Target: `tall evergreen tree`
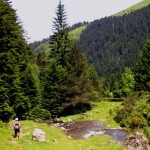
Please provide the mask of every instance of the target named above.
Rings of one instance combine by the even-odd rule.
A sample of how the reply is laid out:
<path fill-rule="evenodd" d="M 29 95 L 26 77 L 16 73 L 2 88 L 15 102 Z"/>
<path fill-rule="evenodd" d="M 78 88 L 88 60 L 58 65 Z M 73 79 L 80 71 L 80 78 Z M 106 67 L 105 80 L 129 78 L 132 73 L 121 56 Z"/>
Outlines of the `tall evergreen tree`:
<path fill-rule="evenodd" d="M 34 86 L 30 86 L 33 82 L 29 82 L 31 79 L 27 77 L 34 75 L 31 73 L 34 69 L 31 69 L 32 71 L 28 72 L 29 65 L 33 63 L 33 62 L 29 61 L 31 60 L 33 55 L 32 54 L 28 46 L 24 37 L 24 32 L 18 19 L 14 9 L 11 6 L 11 2 L 8 0 L 0 0 L 0 72 L 1 70 L 0 79 L 0 119 L 4 121 L 8 121 L 9 119 L 15 115 L 16 115 L 21 118 L 25 118 L 31 108 L 32 99 L 30 95 L 34 94 L 25 92 L 26 87 L 27 83 L 31 83 L 27 86 L 31 87 L 29 89 L 29 92 L 38 88 Z M 38 96 L 35 93 L 34 96 Z M 29 81 L 25 82 L 23 81 Z M 31 57 L 28 56 L 30 55 Z"/>
<path fill-rule="evenodd" d="M 70 43 L 69 36 L 69 29 L 67 23 L 67 19 L 65 10 L 64 6 L 61 2 L 61 0 L 60 0 L 56 10 L 56 17 L 54 18 L 53 25 L 53 31 L 54 33 L 50 40 L 51 48 L 50 58 L 53 58 L 57 60 L 58 64 L 63 65 L 61 66 L 65 66 L 66 65 L 67 57 L 66 59 Z"/>
<path fill-rule="evenodd" d="M 147 40 L 145 45 L 144 46 L 143 50 L 140 52 L 137 63 L 135 67 L 135 72 L 134 70 L 135 75 L 136 89 L 136 90 L 140 91 L 143 90 L 150 91 L 150 40 Z"/>
<path fill-rule="evenodd" d="M 75 103 L 84 101 L 88 101 L 90 90 L 91 92 L 91 82 L 89 78 L 88 69 L 88 65 L 86 59 L 80 51 L 76 43 L 72 43 L 72 47 L 71 45 L 70 50 L 69 56 L 67 68 L 68 76 L 68 83 L 66 84 L 67 88 L 66 86 L 67 91 L 64 93 L 68 95 L 65 96 L 66 100 L 63 102 L 71 103 Z"/>
<path fill-rule="evenodd" d="M 71 38 L 69 36 L 69 31 L 68 26 L 66 22 L 66 15 L 64 8 L 64 4 L 63 6 L 60 0 L 56 11 L 56 18 L 54 18 L 54 22 L 53 23 L 54 34 L 50 39 L 51 50 L 49 55 L 47 64 L 43 74 L 42 83 L 43 81 L 43 97 L 44 99 L 42 103 L 43 103 L 44 108 L 51 112 L 51 113 L 53 117 L 57 115 L 62 114 L 62 112 L 66 107 L 86 102 L 88 103 L 90 93 L 91 89 L 91 83 L 89 79 L 88 69 L 88 65 L 86 60 L 85 59 L 85 58 L 81 53 L 75 42 L 72 42 Z M 76 108 L 77 110 L 80 108 Z"/>
<path fill-rule="evenodd" d="M 42 81 L 43 87 L 43 95 L 44 101 L 43 99 L 42 104 L 43 108 L 47 110 L 51 113 L 52 117 L 55 117 L 59 112 L 61 108 L 62 103 L 61 98 L 62 100 L 62 96 L 60 91 L 62 86 L 63 86 L 66 79 L 66 70 L 60 65 L 58 65 L 56 60 L 54 59 L 50 59 L 46 68 L 43 75 L 44 76 Z"/>

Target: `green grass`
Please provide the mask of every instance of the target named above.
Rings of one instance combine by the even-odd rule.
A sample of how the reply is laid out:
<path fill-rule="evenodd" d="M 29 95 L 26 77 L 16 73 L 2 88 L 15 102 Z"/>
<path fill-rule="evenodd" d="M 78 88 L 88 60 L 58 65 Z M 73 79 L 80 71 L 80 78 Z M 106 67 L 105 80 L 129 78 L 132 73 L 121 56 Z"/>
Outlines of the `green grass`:
<path fill-rule="evenodd" d="M 105 121 L 105 127 L 109 126 L 111 128 L 119 127 L 119 124 L 116 123 L 113 118 L 114 116 L 109 113 L 109 111 L 114 109 L 115 108 L 121 105 L 121 102 L 101 102 L 99 103 L 93 103 L 92 106 L 93 104 L 93 109 L 82 114 L 74 115 L 66 117 L 64 117 L 60 118 L 65 122 L 69 122 L 67 121 L 71 119 L 74 120 L 78 121 L 91 120 L 96 120 Z"/>
<path fill-rule="evenodd" d="M 123 150 L 124 148 L 117 142 L 109 136 L 108 135 L 98 136 L 94 136 L 86 140 L 75 140 L 66 135 L 64 131 L 62 131 L 59 127 L 49 126 L 48 124 L 44 123 L 39 123 L 31 121 L 21 121 L 21 135 L 19 139 L 14 139 L 13 136 L 13 129 L 10 128 L 12 123 L 12 122 L 9 123 L 7 127 L 1 128 L 0 129 L 0 139 L 1 143 L 0 146 L 0 150 L 52 150 L 104 150 Z M 112 117 L 109 113 L 109 110 L 114 108 L 118 106 L 120 106 L 121 102 L 101 102 L 97 103 L 93 103 L 93 109 L 85 113 L 87 114 L 87 115 L 83 117 L 83 114 L 75 115 L 74 116 L 62 117 L 61 119 L 67 122 L 69 118 L 73 118 L 72 119 L 77 121 L 92 120 L 103 120 L 112 127 L 118 127 L 118 124 L 116 124 Z M 45 132 L 46 134 L 46 142 L 42 143 L 40 143 L 36 141 L 32 141 L 32 135 L 34 128 L 39 128 Z"/>
<path fill-rule="evenodd" d="M 87 26 L 85 25 L 80 27 L 79 27 L 71 31 L 70 32 L 71 36 L 72 35 L 73 40 L 78 40 L 80 37 L 81 33 L 85 30 Z"/>
<path fill-rule="evenodd" d="M 114 15 L 115 16 L 122 16 L 122 15 L 130 13 L 136 10 L 140 9 L 149 5 L 150 5 L 150 0 L 144 0 L 140 2 L 122 11 Z"/>

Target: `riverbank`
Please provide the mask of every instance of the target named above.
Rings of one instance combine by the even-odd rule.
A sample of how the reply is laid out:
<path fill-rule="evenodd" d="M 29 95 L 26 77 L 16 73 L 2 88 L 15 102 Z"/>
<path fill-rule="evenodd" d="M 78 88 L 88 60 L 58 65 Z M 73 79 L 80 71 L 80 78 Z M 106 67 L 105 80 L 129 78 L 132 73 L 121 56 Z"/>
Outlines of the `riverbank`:
<path fill-rule="evenodd" d="M 90 137 L 90 138 L 84 140 L 80 139 L 76 140 L 67 135 L 66 132 L 59 127 L 53 125 L 49 125 L 45 123 L 39 123 L 31 121 L 21 121 L 21 132 L 20 139 L 14 139 L 13 136 L 13 131 L 10 127 L 11 122 L 6 126 L 2 128 L 1 126 L 0 131 L 0 140 L 1 142 L 0 149 L 14 150 L 18 149 L 19 150 L 43 150 L 47 149 L 48 150 L 60 150 L 58 149 L 65 150 L 75 150 L 79 149 L 80 150 L 124 150 L 123 146 L 113 138 L 111 136 L 107 135 L 99 136 L 100 135 Z M 66 123 L 70 121 L 71 120 L 80 121 L 93 120 L 101 121 L 105 121 L 105 127 L 113 128 L 115 127 L 116 128 L 120 126 L 113 120 L 113 116 L 109 113 L 110 109 L 114 109 L 116 107 L 120 106 L 121 102 L 100 102 L 98 103 L 93 104 L 93 109 L 83 114 L 73 115 L 74 116 L 61 117 L 60 119 L 64 121 Z M 42 143 L 40 143 L 36 141 L 32 141 L 32 135 L 34 128 L 38 128 L 42 130 L 46 133 L 46 142 Z"/>

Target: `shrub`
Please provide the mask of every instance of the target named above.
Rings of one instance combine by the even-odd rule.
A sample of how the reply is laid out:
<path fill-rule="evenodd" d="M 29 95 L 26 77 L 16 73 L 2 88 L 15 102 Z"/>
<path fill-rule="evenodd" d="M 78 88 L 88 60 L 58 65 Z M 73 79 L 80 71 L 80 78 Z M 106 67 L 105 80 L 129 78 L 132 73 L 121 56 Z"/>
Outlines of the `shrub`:
<path fill-rule="evenodd" d="M 129 97 L 123 102 L 123 106 L 125 106 L 121 109 L 118 109 L 116 110 L 117 114 L 115 118 L 116 121 L 120 123 L 120 125 L 128 128 L 131 129 L 141 128 L 142 129 L 150 125 L 150 116 L 149 111 L 150 113 L 150 108 L 149 99 L 146 99 L 146 96 L 141 95 L 140 97 L 134 95 Z"/>
<path fill-rule="evenodd" d="M 63 116 L 72 115 L 87 112 L 85 111 L 91 110 L 91 106 L 90 103 L 86 103 L 78 102 L 80 103 L 72 104 L 71 104 L 65 107 L 64 108 L 61 112 L 60 115 Z"/>
<path fill-rule="evenodd" d="M 35 107 L 30 111 L 29 115 L 29 119 L 35 120 L 36 119 L 47 120 L 48 118 L 48 121 L 51 117 L 51 116 L 50 112 L 45 109 L 43 109 L 39 107 Z"/>
<path fill-rule="evenodd" d="M 144 132 L 148 139 L 150 140 L 150 127 L 145 127 L 144 130 Z"/>

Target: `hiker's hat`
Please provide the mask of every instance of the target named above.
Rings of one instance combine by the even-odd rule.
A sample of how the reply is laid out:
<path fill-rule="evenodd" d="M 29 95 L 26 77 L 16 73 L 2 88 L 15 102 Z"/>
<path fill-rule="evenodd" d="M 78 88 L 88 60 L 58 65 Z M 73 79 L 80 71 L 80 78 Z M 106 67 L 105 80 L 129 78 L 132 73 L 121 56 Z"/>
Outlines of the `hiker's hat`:
<path fill-rule="evenodd" d="M 18 121 L 18 118 L 15 118 L 16 121 Z"/>

